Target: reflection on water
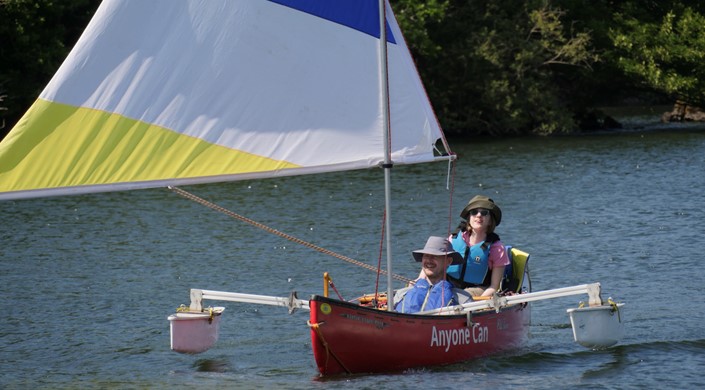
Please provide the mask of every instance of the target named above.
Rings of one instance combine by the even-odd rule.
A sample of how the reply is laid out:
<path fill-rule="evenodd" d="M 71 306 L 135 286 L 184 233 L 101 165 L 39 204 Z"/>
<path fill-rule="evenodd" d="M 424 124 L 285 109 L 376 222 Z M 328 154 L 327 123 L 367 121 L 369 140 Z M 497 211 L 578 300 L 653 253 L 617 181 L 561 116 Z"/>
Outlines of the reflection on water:
<path fill-rule="evenodd" d="M 600 356 L 606 360 L 596 367 L 582 373 L 582 379 L 589 381 L 598 381 L 601 379 L 608 379 L 613 377 L 621 372 L 629 365 L 634 362 L 630 362 L 629 355 L 625 348 L 621 346 L 617 346 L 607 350 L 595 351 L 595 355 Z"/>
<path fill-rule="evenodd" d="M 196 371 L 203 372 L 212 372 L 221 373 L 231 371 L 230 367 L 229 362 L 224 359 L 199 359 L 194 362 L 194 367 Z"/>

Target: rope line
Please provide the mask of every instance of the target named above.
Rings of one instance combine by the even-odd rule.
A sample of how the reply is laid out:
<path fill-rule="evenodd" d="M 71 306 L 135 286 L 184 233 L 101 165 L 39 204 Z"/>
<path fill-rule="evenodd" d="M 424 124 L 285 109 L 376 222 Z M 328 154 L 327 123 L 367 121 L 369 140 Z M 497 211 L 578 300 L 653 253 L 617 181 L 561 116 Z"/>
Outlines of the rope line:
<path fill-rule="evenodd" d="M 277 230 L 238 214 L 215 204 L 177 187 L 169 186 L 168 188 L 178 195 L 236 219 L 244 222 L 273 234 L 277 235 L 288 240 L 331 256 L 366 269 L 386 275 L 387 271 L 379 269 L 367 264 L 343 255 L 334 252 L 290 235 Z M 392 274 L 393 278 L 407 283 L 411 281 L 409 278 L 396 274 Z"/>
<path fill-rule="evenodd" d="M 329 278 L 328 281 L 329 285 L 331 286 L 338 296 L 338 297 L 341 301 L 345 301 L 342 296 L 339 292 L 335 286 L 334 282 L 333 282 L 332 278 Z"/>
<path fill-rule="evenodd" d="M 379 247 L 378 259 L 377 270 L 381 270 L 381 264 L 383 255 L 384 243 L 385 232 L 386 222 L 386 210 L 384 210 L 382 217 L 381 231 Z M 377 272 L 375 286 L 375 296 L 377 296 L 379 287 L 380 276 L 380 272 Z"/>
<path fill-rule="evenodd" d="M 329 359 L 332 356 L 339 365 L 344 369 L 346 373 L 350 374 L 351 372 L 335 354 L 331 351 L 328 342 L 324 339 L 321 329 L 320 331 L 320 326 L 326 322 L 316 323 L 311 323 L 310 320 L 306 323 L 315 333 L 318 337 L 321 343 L 324 347 L 326 351 L 326 360 L 323 367 L 327 368 Z"/>

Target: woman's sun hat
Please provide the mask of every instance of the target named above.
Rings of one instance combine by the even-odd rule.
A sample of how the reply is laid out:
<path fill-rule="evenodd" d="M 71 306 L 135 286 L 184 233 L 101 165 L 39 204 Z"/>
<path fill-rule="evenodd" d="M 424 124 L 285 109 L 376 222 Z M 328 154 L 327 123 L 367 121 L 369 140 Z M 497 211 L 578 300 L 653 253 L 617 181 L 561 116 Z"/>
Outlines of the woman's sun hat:
<path fill-rule="evenodd" d="M 499 225 L 501 221 L 502 215 L 501 209 L 495 203 L 492 199 L 486 196 L 478 195 L 470 200 L 468 204 L 463 210 L 460 214 L 461 218 L 468 219 L 471 210 L 480 208 L 487 209 L 492 216 L 495 222 L 495 226 Z"/>

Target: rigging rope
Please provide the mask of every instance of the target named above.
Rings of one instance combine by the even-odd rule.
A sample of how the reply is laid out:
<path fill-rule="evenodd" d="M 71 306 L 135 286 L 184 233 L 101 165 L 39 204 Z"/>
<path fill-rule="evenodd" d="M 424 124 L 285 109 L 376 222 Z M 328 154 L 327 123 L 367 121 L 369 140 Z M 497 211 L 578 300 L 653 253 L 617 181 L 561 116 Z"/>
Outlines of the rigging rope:
<path fill-rule="evenodd" d="M 383 255 L 385 231 L 386 225 L 386 209 L 385 209 L 382 216 L 382 225 L 378 257 L 377 271 L 374 297 L 375 295 L 375 301 L 377 301 L 376 297 L 380 296 L 379 295 L 379 283 L 381 267 L 381 263 Z"/>
<path fill-rule="evenodd" d="M 339 259 L 375 272 L 379 272 L 386 275 L 388 271 L 382 270 L 378 270 L 377 268 L 343 255 L 339 254 L 292 236 L 233 212 L 177 187 L 169 186 L 170 190 L 181 196 L 219 212 L 281 237 Z M 392 278 L 408 283 L 411 279 L 396 274 L 392 274 Z"/>
<path fill-rule="evenodd" d="M 451 159 L 447 161 L 449 162 L 447 176 L 446 187 L 449 191 L 448 223 L 447 228 L 447 237 L 450 237 L 451 231 L 452 210 L 453 206 L 453 196 L 455 184 L 455 167 L 456 169 L 455 159 Z M 447 269 L 443 269 L 443 280 L 447 280 Z M 441 298 L 442 302 L 446 301 L 442 294 Z M 462 234 L 460 231 L 458 234 Z M 441 290 L 444 292 L 446 290 Z"/>

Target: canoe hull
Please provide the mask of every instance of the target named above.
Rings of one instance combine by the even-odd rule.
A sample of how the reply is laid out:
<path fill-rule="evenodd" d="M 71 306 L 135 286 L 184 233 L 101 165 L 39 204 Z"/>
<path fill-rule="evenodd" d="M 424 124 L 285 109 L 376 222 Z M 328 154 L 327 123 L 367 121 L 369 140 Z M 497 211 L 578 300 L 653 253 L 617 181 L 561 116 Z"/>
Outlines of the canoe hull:
<path fill-rule="evenodd" d="M 530 320 L 530 307 L 526 305 L 512 305 L 497 312 L 490 310 L 474 313 L 469 318 L 465 315 L 453 315 L 435 316 L 406 314 L 376 310 L 351 303 L 314 295 L 309 302 L 311 310 L 310 319 L 312 343 L 315 361 L 321 374 L 330 375 L 345 373 L 365 373 L 402 371 L 409 368 L 445 365 L 496 354 L 519 348 L 527 343 Z"/>

